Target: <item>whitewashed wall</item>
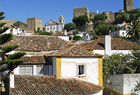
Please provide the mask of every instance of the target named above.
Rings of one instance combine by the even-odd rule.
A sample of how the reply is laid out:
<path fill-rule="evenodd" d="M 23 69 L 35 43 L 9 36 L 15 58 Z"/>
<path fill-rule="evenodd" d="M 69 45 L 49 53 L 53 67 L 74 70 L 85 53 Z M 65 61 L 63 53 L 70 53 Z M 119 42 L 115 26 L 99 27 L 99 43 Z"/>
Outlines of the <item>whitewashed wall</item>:
<path fill-rule="evenodd" d="M 45 26 L 45 31 L 48 32 L 53 31 L 57 31 L 58 29 L 57 25 L 52 25 L 48 26 Z M 52 31 L 51 29 L 52 26 Z M 54 28 L 55 28 L 55 29 L 54 30 Z M 49 29 L 49 30 L 48 31 L 48 29 Z"/>
<path fill-rule="evenodd" d="M 107 79 L 104 78 L 104 87 L 108 88 L 109 89 L 117 92 L 124 95 L 127 94 L 128 94 L 132 93 L 137 83 L 136 81 L 140 82 L 140 74 L 118 74 L 114 75 L 109 75 Z"/>
<path fill-rule="evenodd" d="M 111 50 L 111 54 L 116 53 L 122 53 L 127 54 L 131 53 L 131 50 Z M 96 50 L 95 48 L 94 53 L 96 53 L 100 54 L 105 55 L 105 54 L 104 50 Z"/>
<path fill-rule="evenodd" d="M 88 58 L 84 57 L 86 58 L 78 57 L 80 58 L 72 57 L 62 57 L 61 60 L 61 77 L 64 78 L 78 78 L 78 63 L 79 65 L 81 64 L 85 64 L 85 76 L 80 78 L 80 79 L 85 80 L 92 83 L 97 84 L 99 84 L 99 80 L 98 77 L 99 79 L 98 68 L 98 58 Z"/>
<path fill-rule="evenodd" d="M 67 40 L 65 41 L 69 41 L 69 36 L 57 36 L 60 37 L 62 39 Z"/>

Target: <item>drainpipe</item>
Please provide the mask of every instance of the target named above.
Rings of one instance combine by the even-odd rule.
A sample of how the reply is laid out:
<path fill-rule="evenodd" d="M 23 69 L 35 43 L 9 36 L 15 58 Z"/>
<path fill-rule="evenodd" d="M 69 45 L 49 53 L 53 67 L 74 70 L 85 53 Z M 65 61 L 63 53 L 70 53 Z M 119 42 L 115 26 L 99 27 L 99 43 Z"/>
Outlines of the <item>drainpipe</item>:
<path fill-rule="evenodd" d="M 105 35 L 104 42 L 105 40 L 104 45 L 105 49 L 104 54 L 107 55 L 111 55 L 111 36 L 109 35 Z"/>

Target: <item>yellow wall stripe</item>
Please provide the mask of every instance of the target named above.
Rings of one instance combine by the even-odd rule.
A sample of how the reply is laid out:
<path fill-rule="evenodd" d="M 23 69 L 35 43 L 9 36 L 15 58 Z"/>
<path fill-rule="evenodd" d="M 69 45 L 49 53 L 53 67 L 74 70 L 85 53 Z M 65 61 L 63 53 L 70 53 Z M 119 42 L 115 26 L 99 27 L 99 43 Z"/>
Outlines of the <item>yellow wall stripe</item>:
<path fill-rule="evenodd" d="M 92 50 L 87 50 L 89 51 L 93 53 L 94 53 L 94 49 Z"/>
<path fill-rule="evenodd" d="M 99 85 L 102 86 L 103 86 L 103 59 L 102 58 L 98 58 L 99 64 L 98 70 L 99 74 Z"/>
<path fill-rule="evenodd" d="M 127 94 L 121 94 L 115 91 L 108 89 L 109 88 L 104 88 L 104 90 L 103 91 L 108 93 L 112 95 L 131 95 L 131 93 Z"/>
<path fill-rule="evenodd" d="M 61 78 L 61 57 L 57 57 L 56 60 L 56 68 L 57 70 L 56 69 L 57 78 Z"/>

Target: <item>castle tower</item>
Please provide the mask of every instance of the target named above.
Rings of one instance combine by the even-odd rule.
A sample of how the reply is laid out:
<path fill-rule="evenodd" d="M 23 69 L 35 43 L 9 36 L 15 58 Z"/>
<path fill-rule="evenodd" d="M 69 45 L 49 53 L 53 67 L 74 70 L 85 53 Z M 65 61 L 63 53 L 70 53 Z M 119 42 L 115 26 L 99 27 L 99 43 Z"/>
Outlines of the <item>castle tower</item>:
<path fill-rule="evenodd" d="M 128 11 L 134 10 L 134 0 L 124 0 L 124 10 L 130 10 Z"/>
<path fill-rule="evenodd" d="M 89 18 L 88 14 L 89 16 L 89 12 L 88 7 L 80 7 L 76 8 L 73 8 L 73 18 L 76 17 L 80 16 L 81 15 L 87 15 Z"/>
<path fill-rule="evenodd" d="M 43 26 L 42 23 L 42 19 L 38 18 L 28 18 L 27 21 L 27 29 L 30 30 L 34 31 L 34 28 L 36 31 L 39 27 L 41 31 Z"/>

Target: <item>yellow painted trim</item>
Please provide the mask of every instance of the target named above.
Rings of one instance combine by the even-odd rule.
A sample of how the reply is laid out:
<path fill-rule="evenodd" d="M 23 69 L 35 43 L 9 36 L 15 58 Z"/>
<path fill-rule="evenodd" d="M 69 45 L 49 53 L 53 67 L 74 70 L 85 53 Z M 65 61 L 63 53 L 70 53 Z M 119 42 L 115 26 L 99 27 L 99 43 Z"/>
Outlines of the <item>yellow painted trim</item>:
<path fill-rule="evenodd" d="M 121 94 L 115 91 L 108 89 L 109 88 L 104 88 L 104 90 L 103 91 L 108 93 L 112 95 L 131 95 L 131 93 L 127 94 Z"/>
<path fill-rule="evenodd" d="M 57 78 L 61 78 L 61 57 L 57 57 L 56 60 L 56 72 Z"/>
<path fill-rule="evenodd" d="M 119 32 L 119 36 L 121 36 L 120 33 L 120 29 Z"/>
<path fill-rule="evenodd" d="M 98 66 L 99 79 L 99 86 L 103 86 L 103 59 L 102 58 L 98 58 L 99 66 L 98 64 L 99 68 Z"/>
<path fill-rule="evenodd" d="M 89 51 L 93 53 L 94 53 L 94 49 L 92 50 L 87 50 Z"/>

